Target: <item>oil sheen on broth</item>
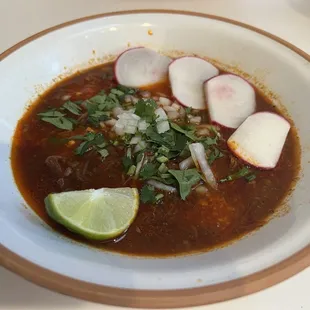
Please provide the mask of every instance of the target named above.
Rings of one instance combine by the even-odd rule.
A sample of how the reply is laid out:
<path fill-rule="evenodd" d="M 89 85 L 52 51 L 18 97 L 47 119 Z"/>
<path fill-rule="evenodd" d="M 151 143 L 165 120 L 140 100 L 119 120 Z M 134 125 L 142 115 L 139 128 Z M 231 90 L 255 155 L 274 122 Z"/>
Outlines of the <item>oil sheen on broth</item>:
<path fill-rule="evenodd" d="M 109 155 L 104 161 L 93 152 L 88 152 L 82 156 L 75 155 L 73 151 L 78 145 L 79 141 L 64 140 L 72 136 L 84 134 L 87 130 L 100 132 L 101 128 L 93 129 L 90 125 L 78 126 L 72 131 L 61 130 L 37 118 L 39 113 L 51 108 L 59 108 L 70 97 L 71 101 L 85 100 L 95 95 L 102 90 L 109 90 L 117 85 L 113 75 L 113 64 L 109 63 L 77 74 L 56 85 L 41 96 L 29 109 L 19 122 L 14 136 L 12 152 L 12 165 L 16 182 L 26 201 L 46 223 L 62 234 L 73 239 L 99 248 L 133 255 L 162 256 L 206 251 L 234 240 L 263 225 L 268 217 L 274 213 L 292 187 L 297 174 L 299 160 L 298 147 L 298 139 L 292 129 L 289 133 L 276 169 L 265 171 L 253 169 L 256 178 L 250 181 L 242 178 L 229 182 L 220 183 L 218 191 L 209 191 L 203 194 L 193 190 L 186 200 L 181 200 L 178 193 L 165 194 L 163 202 L 158 204 L 140 203 L 138 214 L 134 222 L 118 241 L 98 242 L 89 241 L 69 231 L 49 218 L 45 210 L 44 199 L 49 193 L 93 188 L 130 186 L 141 189 L 143 182 L 136 180 L 129 180 L 125 177 L 122 162 L 124 148 L 108 147 Z M 230 153 L 225 142 L 232 133 L 230 129 L 220 129 L 223 140 L 218 142 L 218 146 L 224 156 L 216 159 L 212 165 L 212 169 L 217 179 L 221 179 L 241 169 L 245 165 Z M 167 97 L 172 96 L 168 80 L 146 88 L 153 95 L 163 94 Z M 280 114 L 265 98 L 256 91 L 257 111 L 271 111 Z M 202 116 L 202 123 L 209 118 L 204 110 L 195 114 Z M 110 140 L 114 137 L 111 131 L 103 132 Z M 173 160 L 170 165 L 178 165 Z"/>

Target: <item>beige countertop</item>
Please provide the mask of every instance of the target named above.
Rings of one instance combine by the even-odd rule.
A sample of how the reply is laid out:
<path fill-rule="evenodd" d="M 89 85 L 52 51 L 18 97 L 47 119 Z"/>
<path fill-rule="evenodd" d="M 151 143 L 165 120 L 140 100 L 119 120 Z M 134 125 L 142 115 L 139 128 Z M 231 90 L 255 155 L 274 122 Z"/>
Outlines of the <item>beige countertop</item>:
<path fill-rule="evenodd" d="M 83 16 L 113 11 L 137 9 L 157 8 L 195 11 L 218 15 L 241 21 L 263 29 L 288 41 L 310 54 L 310 42 L 309 38 L 310 26 L 310 0 L 156 0 L 22 0 L 12 0 L 8 1 L 2 0 L 0 4 L 0 53 L 21 40 L 37 32 L 54 25 Z M 79 300 L 58 294 L 39 287 L 23 279 L 0 267 L 0 310 L 14 309 L 19 310 L 53 309 L 106 310 L 122 308 L 101 305 Z M 309 288 L 310 284 L 310 267 L 296 276 L 273 287 L 252 295 L 238 299 L 214 305 L 198 307 L 197 309 L 212 310 L 310 310 L 310 304 Z"/>

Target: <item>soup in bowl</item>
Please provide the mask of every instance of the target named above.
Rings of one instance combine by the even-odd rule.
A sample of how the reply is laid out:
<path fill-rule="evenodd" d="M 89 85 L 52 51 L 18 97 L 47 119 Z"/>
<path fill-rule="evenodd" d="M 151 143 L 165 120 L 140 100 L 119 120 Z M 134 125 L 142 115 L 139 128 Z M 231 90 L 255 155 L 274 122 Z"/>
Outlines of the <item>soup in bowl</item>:
<path fill-rule="evenodd" d="M 260 281 L 268 279 L 268 286 L 309 265 L 309 211 L 307 189 L 309 182 L 309 150 L 306 100 L 310 94 L 307 85 L 310 81 L 308 56 L 286 44 L 280 44 L 278 39 L 231 22 L 209 17 L 174 13 L 140 13 L 134 14 L 125 13 L 93 18 L 49 32 L 17 50 L 2 60 L 2 73 L 11 70 L 12 78 L 2 77 L 4 98 L 11 103 L 2 113 L 2 135 L 3 179 L 1 217 L 2 224 L 1 259 L 4 265 L 39 283 L 65 293 L 70 285 L 72 295 L 103 302 L 129 306 L 159 307 L 197 305 L 234 297 L 263 288 Z M 48 84 L 24 111 L 23 107 L 38 83 Z M 219 293 L 220 289 L 228 291 L 223 298 Z M 159 299 L 155 305 L 151 301 L 154 297 Z"/>

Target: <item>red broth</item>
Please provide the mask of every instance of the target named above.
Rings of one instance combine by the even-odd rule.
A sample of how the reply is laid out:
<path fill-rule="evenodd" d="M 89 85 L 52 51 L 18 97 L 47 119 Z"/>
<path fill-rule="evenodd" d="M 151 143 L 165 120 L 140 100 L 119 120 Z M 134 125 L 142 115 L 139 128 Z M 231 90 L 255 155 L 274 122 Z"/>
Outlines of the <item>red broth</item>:
<path fill-rule="evenodd" d="M 293 187 L 299 168 L 299 148 L 298 139 L 293 129 L 288 136 L 279 163 L 275 169 L 268 171 L 255 170 L 256 179 L 248 183 L 244 178 L 230 182 L 220 183 L 218 191 L 209 191 L 204 196 L 193 191 L 184 202 L 177 193 L 166 194 L 163 203 L 155 205 L 141 203 L 135 221 L 119 240 L 104 242 L 89 241 L 69 231 L 49 218 L 45 210 L 44 199 L 49 193 L 93 188 L 130 186 L 141 188 L 143 182 L 126 180 L 121 161 L 125 151 L 115 148 L 109 149 L 110 155 L 103 161 L 91 151 L 83 156 L 75 155 L 73 151 L 77 146 L 77 142 L 57 143 L 57 139 L 85 133 L 88 126 L 78 126 L 72 131 L 63 131 L 39 119 L 37 114 L 53 107 L 59 107 L 64 103 L 63 96 L 71 95 L 70 100 L 83 100 L 91 97 L 103 89 L 108 90 L 116 85 L 111 64 L 106 64 L 72 76 L 59 83 L 44 93 L 19 121 L 13 140 L 12 157 L 12 166 L 16 182 L 24 198 L 34 211 L 49 225 L 60 233 L 72 239 L 102 249 L 134 255 L 153 256 L 163 256 L 206 251 L 223 245 L 261 227 L 276 210 Z M 225 155 L 211 165 L 217 179 L 223 178 L 244 165 L 227 150 L 226 143 L 222 142 L 220 146 Z M 281 114 L 265 97 L 256 91 L 257 111 L 270 111 Z M 154 94 L 159 92 L 171 97 L 170 84 L 166 81 L 146 88 Z M 59 169 L 52 168 L 45 163 L 49 156 L 55 156 Z M 233 131 L 221 130 L 222 135 L 226 140 Z M 206 111 L 201 114 L 203 120 L 207 120 Z"/>

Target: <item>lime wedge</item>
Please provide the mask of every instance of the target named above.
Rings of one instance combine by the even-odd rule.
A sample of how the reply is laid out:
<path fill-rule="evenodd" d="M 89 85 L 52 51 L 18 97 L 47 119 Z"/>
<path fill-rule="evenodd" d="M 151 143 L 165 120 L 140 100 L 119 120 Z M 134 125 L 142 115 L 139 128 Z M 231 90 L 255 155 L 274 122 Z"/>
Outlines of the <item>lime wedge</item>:
<path fill-rule="evenodd" d="M 134 220 L 138 210 L 139 204 L 139 197 L 138 190 L 134 188 L 102 188 L 96 190 L 92 189 L 79 191 L 73 191 L 60 193 L 50 194 L 45 198 L 45 203 L 46 209 L 50 217 L 70 230 L 83 236 L 89 239 L 98 240 L 106 240 L 118 236 L 126 230 Z"/>

